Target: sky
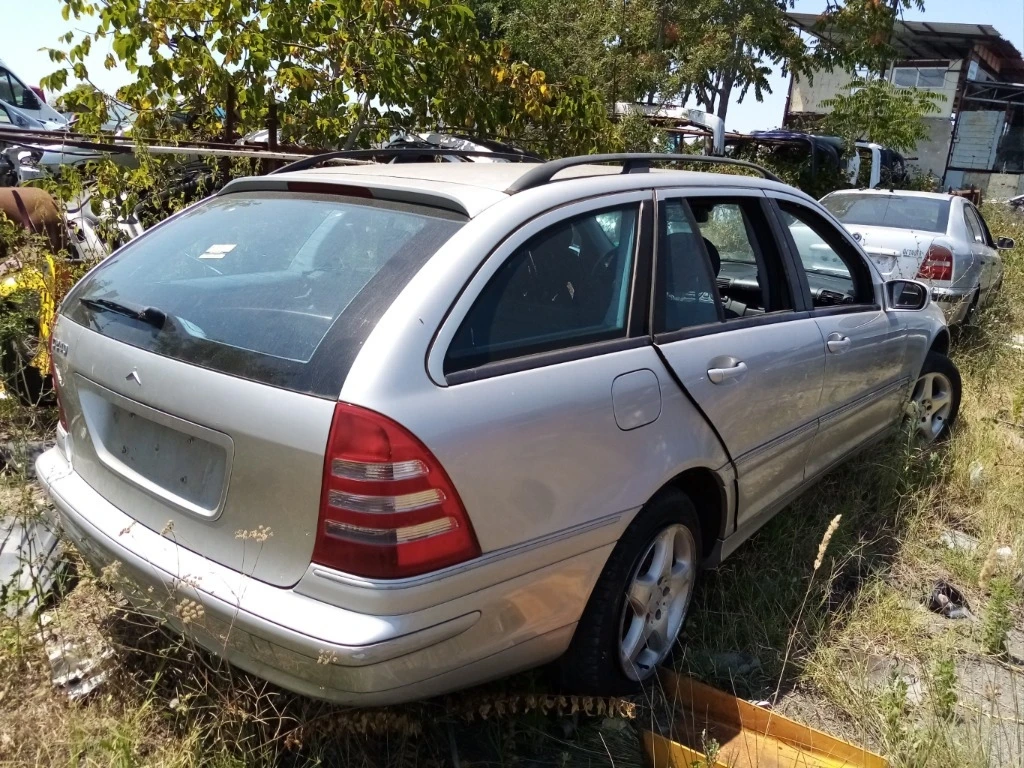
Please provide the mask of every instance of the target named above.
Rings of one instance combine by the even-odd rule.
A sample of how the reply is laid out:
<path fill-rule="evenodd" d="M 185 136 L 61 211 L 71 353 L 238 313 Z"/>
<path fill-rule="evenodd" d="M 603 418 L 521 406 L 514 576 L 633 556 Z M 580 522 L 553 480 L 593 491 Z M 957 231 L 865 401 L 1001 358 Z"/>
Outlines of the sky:
<path fill-rule="evenodd" d="M 56 39 L 69 30 L 87 28 L 88 18 L 76 24 L 75 19 L 65 23 L 61 15 L 62 0 L 0 0 L 3 11 L 3 25 L 7 32 L 0 37 L 0 59 L 28 85 L 37 85 L 41 77 L 53 71 L 54 67 L 43 48 L 60 46 Z M 925 0 L 925 11 L 911 10 L 905 13 L 906 20 L 926 20 L 936 22 L 954 22 L 992 25 L 1020 50 L 1024 51 L 1024 0 Z M 788 87 L 788 79 L 776 72 L 771 81 L 772 93 L 766 94 L 763 102 L 757 102 L 751 92 L 742 103 L 731 103 L 727 117 L 727 129 L 744 132 L 777 127 L 781 123 Z M 109 92 L 130 81 L 130 74 L 122 68 L 106 71 L 101 64 L 110 47 L 101 41 L 94 46 L 87 62 L 91 78 L 98 87 Z M 802 12 L 819 12 L 825 8 L 825 0 L 797 0 L 795 10 Z"/>

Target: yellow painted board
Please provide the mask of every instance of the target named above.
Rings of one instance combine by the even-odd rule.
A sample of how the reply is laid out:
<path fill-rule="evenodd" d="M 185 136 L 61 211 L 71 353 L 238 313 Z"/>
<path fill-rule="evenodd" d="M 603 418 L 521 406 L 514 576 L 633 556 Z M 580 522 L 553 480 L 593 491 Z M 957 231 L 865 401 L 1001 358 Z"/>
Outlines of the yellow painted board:
<path fill-rule="evenodd" d="M 861 747 L 831 736 L 676 673 L 663 669 L 660 678 L 666 695 L 677 713 L 673 723 L 673 735 L 680 741 L 673 741 L 652 733 L 646 733 L 644 738 L 651 764 L 657 768 L 689 768 L 708 765 L 704 746 L 713 741 L 717 746 L 716 768 L 888 768 L 888 760 Z"/>

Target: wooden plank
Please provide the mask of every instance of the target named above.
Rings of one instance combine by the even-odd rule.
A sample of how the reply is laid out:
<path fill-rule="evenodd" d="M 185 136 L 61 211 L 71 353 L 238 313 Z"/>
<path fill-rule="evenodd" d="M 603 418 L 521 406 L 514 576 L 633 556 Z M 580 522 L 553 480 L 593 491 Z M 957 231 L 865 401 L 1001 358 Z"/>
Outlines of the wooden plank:
<path fill-rule="evenodd" d="M 666 696 L 677 712 L 673 735 L 682 743 L 661 744 L 655 740 L 646 741 L 663 759 L 661 765 L 689 768 L 695 758 L 700 766 L 705 764 L 704 744 L 713 739 L 719 746 L 719 765 L 735 768 L 776 768 L 888 768 L 888 761 L 863 748 L 796 722 L 770 710 L 759 707 L 669 670 L 661 670 L 660 677 Z"/>

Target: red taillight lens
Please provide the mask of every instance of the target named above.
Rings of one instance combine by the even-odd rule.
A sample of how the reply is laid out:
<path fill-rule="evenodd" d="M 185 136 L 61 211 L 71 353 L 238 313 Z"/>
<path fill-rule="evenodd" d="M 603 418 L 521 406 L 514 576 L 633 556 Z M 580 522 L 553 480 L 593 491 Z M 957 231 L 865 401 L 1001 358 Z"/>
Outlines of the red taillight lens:
<path fill-rule="evenodd" d="M 419 440 L 400 425 L 378 413 L 341 402 L 336 407 L 327 447 L 317 534 L 312 560 L 317 563 L 351 574 L 373 578 L 401 578 L 425 573 L 476 557 L 481 553 L 473 529 L 457 492 L 439 462 Z"/>
<path fill-rule="evenodd" d="M 917 279 L 948 281 L 952 280 L 953 268 L 953 254 L 950 249 L 940 245 L 933 244 L 928 249 L 917 274 Z"/>
<path fill-rule="evenodd" d="M 62 402 L 59 381 L 54 359 L 53 344 L 53 331 L 52 328 L 48 341 L 48 352 L 49 356 L 51 381 L 57 403 L 59 418 L 59 423 L 64 430 L 68 432 L 68 424 L 64 408 Z"/>

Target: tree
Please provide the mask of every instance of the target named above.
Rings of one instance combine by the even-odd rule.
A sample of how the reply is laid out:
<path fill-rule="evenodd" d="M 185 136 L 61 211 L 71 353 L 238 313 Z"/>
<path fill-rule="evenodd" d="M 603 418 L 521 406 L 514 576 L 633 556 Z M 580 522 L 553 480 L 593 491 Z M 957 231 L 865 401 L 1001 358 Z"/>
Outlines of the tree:
<path fill-rule="evenodd" d="M 927 138 L 928 134 L 922 119 L 925 115 L 940 113 L 939 102 L 946 101 L 943 95 L 913 88 L 904 88 L 896 86 L 886 80 L 857 78 L 847 86 L 848 93 L 838 95 L 821 103 L 831 111 L 822 119 L 821 132 L 845 138 L 851 145 L 858 140 L 871 141 L 903 153 L 912 151 L 920 140 Z"/>
<path fill-rule="evenodd" d="M 499 37 L 507 42 L 514 56 L 542 69 L 553 78 L 581 77 L 601 92 L 606 103 L 610 105 L 616 101 L 638 101 L 658 92 L 670 73 L 667 57 L 658 54 L 659 22 L 664 23 L 665 0 L 597 0 L 588 3 L 577 0 L 553 3 L 548 0 L 474 0 L 473 4 L 483 36 L 492 38 Z"/>
<path fill-rule="evenodd" d="M 228 138 L 266 125 L 273 105 L 285 137 L 303 137 L 309 144 L 359 146 L 387 138 L 394 131 L 445 128 L 467 130 L 513 141 L 526 137 L 547 151 L 592 151 L 607 139 L 607 119 L 599 98 L 577 77 L 552 83 L 543 72 L 511 58 L 507 46 L 479 36 L 471 9 L 453 0 L 101 0 L 62 0 L 64 18 L 96 19 L 95 29 L 76 39 L 73 32 L 62 38 L 69 48 L 49 52 L 61 68 L 44 80 L 50 89 L 64 88 L 70 76 L 88 81 L 85 59 L 94 41 L 110 36 L 114 53 L 104 62 L 108 68 L 123 63 L 136 80 L 118 91 L 118 97 L 139 113 L 136 130 L 154 132 L 167 112 L 184 112 L 194 133 Z"/>
<path fill-rule="evenodd" d="M 771 92 L 769 79 L 775 67 L 800 71 L 805 67 L 806 45 L 787 20 L 786 13 L 793 5 L 793 0 L 697 0 L 679 3 L 679 28 L 685 30 L 674 47 L 673 57 L 677 64 L 677 87 L 684 97 L 692 95 L 705 110 L 725 120 L 732 99 L 741 102 L 752 88 L 757 101 L 761 101 L 765 92 Z"/>
<path fill-rule="evenodd" d="M 832 69 L 838 67 L 849 70 L 864 69 L 870 74 L 877 75 L 883 73 L 895 56 L 892 40 L 895 22 L 905 10 L 912 8 L 924 10 L 924 0 L 827 0 L 826 8 L 815 27 L 818 38 L 812 46 L 815 67 Z"/>

